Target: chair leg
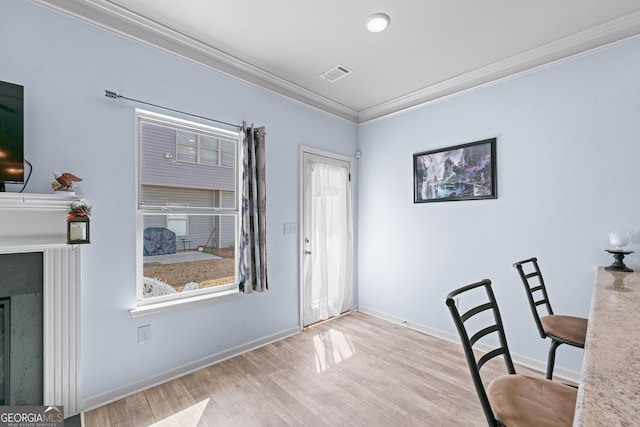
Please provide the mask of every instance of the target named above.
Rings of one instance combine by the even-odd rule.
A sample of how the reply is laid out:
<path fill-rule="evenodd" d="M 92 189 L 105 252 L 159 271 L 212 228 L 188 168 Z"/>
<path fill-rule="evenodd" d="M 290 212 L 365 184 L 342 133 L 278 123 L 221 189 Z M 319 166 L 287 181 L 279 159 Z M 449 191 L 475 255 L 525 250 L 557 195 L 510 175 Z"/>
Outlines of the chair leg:
<path fill-rule="evenodd" d="M 552 379 L 555 361 L 555 355 L 557 347 L 563 343 L 560 342 L 552 339 L 552 342 L 549 350 L 548 357 L 548 362 L 547 367 L 546 378 L 550 380 Z"/>

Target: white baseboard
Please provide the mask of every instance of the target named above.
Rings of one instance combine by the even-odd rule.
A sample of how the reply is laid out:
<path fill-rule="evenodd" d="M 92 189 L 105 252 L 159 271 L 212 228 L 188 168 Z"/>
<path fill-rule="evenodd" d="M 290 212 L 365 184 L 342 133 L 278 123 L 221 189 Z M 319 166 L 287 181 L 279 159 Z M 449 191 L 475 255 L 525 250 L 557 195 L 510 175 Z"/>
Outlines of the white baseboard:
<path fill-rule="evenodd" d="M 242 354 L 300 333 L 300 327 L 296 326 L 286 330 L 247 343 L 172 369 L 114 389 L 94 395 L 83 398 L 81 406 L 84 412 L 97 408 L 158 385 L 183 376 L 193 372 Z"/>
<path fill-rule="evenodd" d="M 357 306 L 355 310 L 393 323 L 405 326 L 409 328 L 453 343 L 460 344 L 460 339 L 457 334 L 433 328 L 416 322 L 408 321 L 404 319 L 366 307 L 361 306 Z M 512 360 L 516 363 L 544 374 L 546 371 L 546 361 L 537 360 L 523 355 L 511 352 Z M 580 373 L 557 366 L 554 369 L 554 376 L 578 384 L 580 380 Z M 489 351 L 492 347 L 478 343 L 475 348 L 481 351 Z"/>

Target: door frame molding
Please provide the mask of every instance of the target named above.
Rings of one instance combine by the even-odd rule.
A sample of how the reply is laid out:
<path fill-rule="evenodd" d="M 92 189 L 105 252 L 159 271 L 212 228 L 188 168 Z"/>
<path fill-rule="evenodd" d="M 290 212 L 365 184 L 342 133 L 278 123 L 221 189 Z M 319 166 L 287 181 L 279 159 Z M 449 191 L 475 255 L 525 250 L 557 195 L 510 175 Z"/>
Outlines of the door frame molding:
<path fill-rule="evenodd" d="M 352 275 L 353 273 L 352 290 L 353 300 L 351 309 L 355 308 L 355 278 L 356 274 L 355 269 L 356 260 L 355 255 L 355 200 L 353 171 L 354 163 L 354 158 L 324 150 L 304 145 L 299 145 L 299 198 L 298 243 L 298 262 L 299 282 L 298 286 L 299 298 L 299 327 L 301 332 L 304 328 L 303 323 L 303 300 L 304 268 L 304 256 L 303 252 L 304 246 L 303 237 L 304 199 L 304 158 L 305 154 L 309 154 L 347 162 L 349 165 L 349 172 L 351 176 L 349 183 L 351 195 L 352 219 L 352 258 L 353 262 Z"/>

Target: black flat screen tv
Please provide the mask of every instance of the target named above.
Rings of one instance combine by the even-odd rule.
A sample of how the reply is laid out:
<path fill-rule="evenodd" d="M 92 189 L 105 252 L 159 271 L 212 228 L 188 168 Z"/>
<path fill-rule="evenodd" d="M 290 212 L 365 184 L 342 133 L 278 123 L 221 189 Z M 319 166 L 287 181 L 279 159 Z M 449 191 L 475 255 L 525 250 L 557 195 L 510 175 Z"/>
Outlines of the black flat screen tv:
<path fill-rule="evenodd" d="M 20 85 L 0 81 L 0 191 L 5 191 L 5 183 L 23 183 L 24 179 L 24 87 Z"/>

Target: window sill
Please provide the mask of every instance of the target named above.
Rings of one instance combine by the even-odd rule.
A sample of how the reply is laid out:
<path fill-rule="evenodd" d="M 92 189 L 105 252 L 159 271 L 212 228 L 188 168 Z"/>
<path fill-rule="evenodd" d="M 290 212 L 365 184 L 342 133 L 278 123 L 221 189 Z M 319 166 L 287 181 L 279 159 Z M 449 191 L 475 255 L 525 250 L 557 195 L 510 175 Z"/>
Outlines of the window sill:
<path fill-rule="evenodd" d="M 239 289 L 230 289 L 230 290 L 183 298 L 175 300 L 159 302 L 145 305 L 141 305 L 128 311 L 133 319 L 141 317 L 184 308 L 220 299 L 226 299 L 240 295 Z"/>

